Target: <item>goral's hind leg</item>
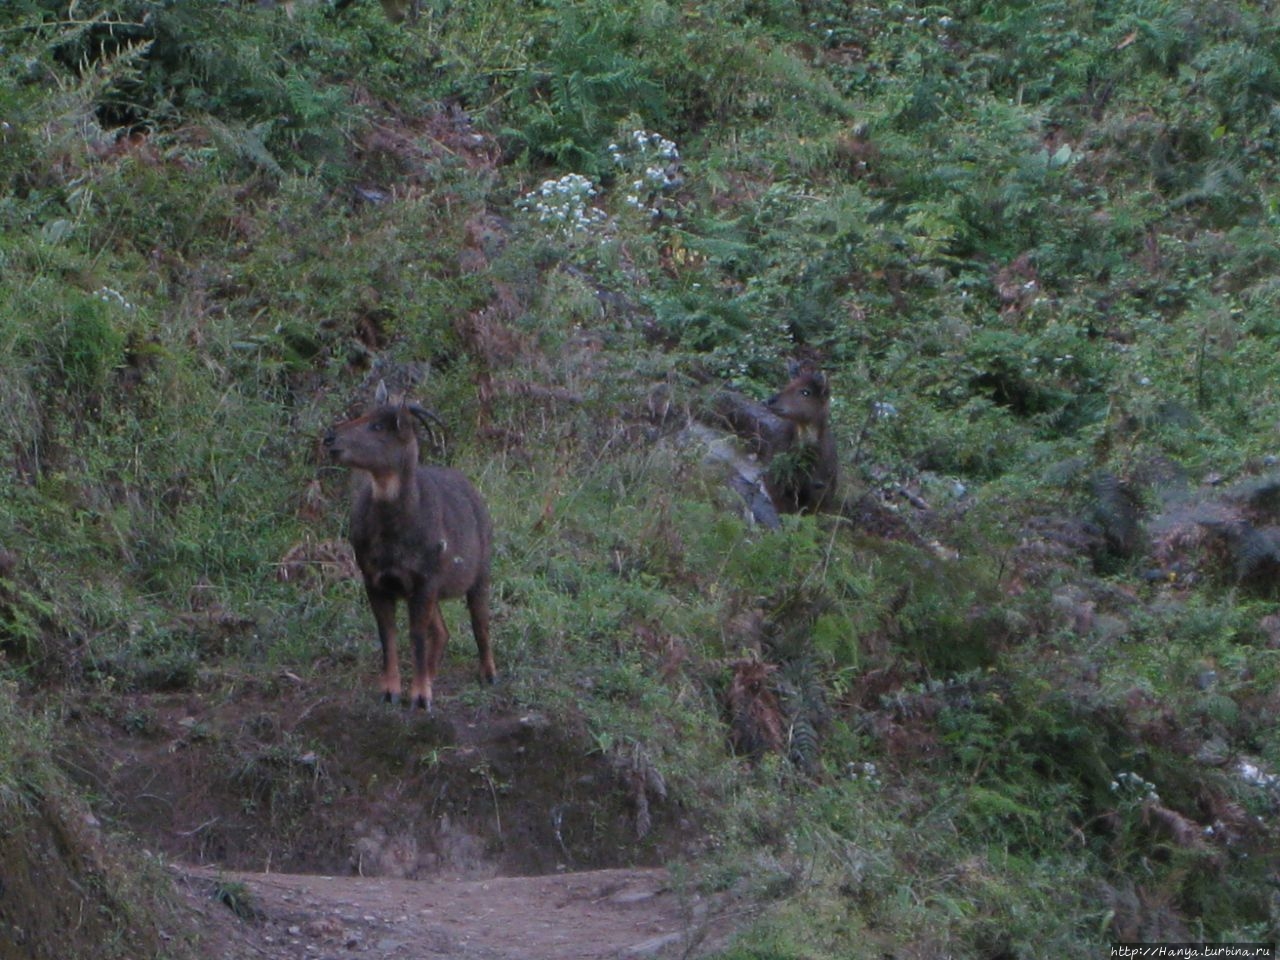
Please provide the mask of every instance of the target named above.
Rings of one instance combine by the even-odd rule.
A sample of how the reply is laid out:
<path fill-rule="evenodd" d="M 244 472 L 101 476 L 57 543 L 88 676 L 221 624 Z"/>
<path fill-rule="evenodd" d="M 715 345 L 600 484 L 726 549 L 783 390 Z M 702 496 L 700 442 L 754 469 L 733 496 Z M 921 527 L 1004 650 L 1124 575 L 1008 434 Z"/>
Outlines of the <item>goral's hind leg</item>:
<path fill-rule="evenodd" d="M 396 595 L 366 585 L 367 595 L 377 626 L 382 653 L 382 669 L 380 679 L 380 688 L 385 702 L 398 703 L 401 692 L 401 684 L 397 650 L 396 621 Z"/>
<path fill-rule="evenodd" d="M 484 578 L 473 586 L 466 596 L 473 632 L 477 647 L 482 682 L 493 684 L 496 679 L 496 669 L 491 647 L 489 631 L 490 621 L 489 596 L 489 580 Z"/>

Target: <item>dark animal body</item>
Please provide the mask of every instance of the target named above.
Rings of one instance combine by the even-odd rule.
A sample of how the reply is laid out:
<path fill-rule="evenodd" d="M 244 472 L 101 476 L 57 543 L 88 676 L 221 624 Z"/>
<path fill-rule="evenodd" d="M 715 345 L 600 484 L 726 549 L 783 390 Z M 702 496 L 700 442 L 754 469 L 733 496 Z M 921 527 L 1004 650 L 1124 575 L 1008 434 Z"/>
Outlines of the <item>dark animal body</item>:
<path fill-rule="evenodd" d="M 826 375 L 811 365 L 792 363 L 789 368 L 790 382 L 766 402 L 768 410 L 787 423 L 781 439 L 775 442 L 769 466 L 765 474 L 765 487 L 775 507 L 780 513 L 817 512 L 837 507 L 838 459 L 835 440 L 829 424 L 830 390 Z"/>
<path fill-rule="evenodd" d="M 435 417 L 415 403 L 389 403 L 385 387 L 380 384 L 373 408 L 363 416 L 334 426 L 323 440 L 333 460 L 358 471 L 350 524 L 350 537 L 383 648 L 381 686 L 385 699 L 393 703 L 400 698 L 401 683 L 397 652 L 396 608 L 401 598 L 407 602 L 414 667 L 410 697 L 415 708 L 431 709 L 434 682 L 449 636 L 438 604 L 444 599 L 465 598 L 478 651 L 482 681 L 491 682 L 497 677 L 489 639 L 489 602 L 492 525 L 485 503 L 470 482 L 456 469 L 419 465 L 415 421 Z"/>

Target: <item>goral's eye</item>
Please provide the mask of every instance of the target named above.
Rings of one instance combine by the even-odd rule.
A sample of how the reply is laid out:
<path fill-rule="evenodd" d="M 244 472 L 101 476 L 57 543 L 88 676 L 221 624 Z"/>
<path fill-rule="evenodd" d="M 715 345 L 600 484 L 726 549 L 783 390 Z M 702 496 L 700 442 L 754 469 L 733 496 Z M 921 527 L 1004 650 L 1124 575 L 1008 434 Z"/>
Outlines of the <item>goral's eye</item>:
<path fill-rule="evenodd" d="M 370 424 L 370 429 L 376 432 L 384 431 L 384 424 L 380 421 L 375 421 Z"/>
<path fill-rule="evenodd" d="M 811 396 L 811 391 L 808 389 L 802 389 L 800 392 L 801 396 L 807 398 Z"/>

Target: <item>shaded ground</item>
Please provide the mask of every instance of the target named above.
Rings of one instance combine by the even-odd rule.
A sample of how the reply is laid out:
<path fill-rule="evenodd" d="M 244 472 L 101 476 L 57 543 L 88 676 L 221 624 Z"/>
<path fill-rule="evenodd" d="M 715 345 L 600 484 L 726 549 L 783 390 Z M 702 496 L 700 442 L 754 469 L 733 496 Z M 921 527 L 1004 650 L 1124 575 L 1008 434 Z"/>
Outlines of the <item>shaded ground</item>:
<path fill-rule="evenodd" d="M 95 798 L 94 809 L 113 831 L 124 830 L 172 863 L 178 889 L 196 917 L 201 955 L 212 958 L 441 957 L 474 960 L 700 956 L 745 918 L 727 895 L 713 901 L 676 882 L 662 864 L 696 856 L 701 838 L 694 813 L 677 807 L 628 757 L 602 753 L 587 735 L 505 701 L 500 694 L 463 695 L 447 688 L 434 717 L 388 707 L 347 688 L 312 686 L 286 672 L 274 677 L 220 678 L 185 690 L 100 696 L 91 708 L 69 708 L 66 721 L 75 731 L 60 764 Z"/>
<path fill-rule="evenodd" d="M 59 759 L 94 797 L 99 816 L 127 829 L 173 861 L 247 871 L 426 878 L 444 875 L 467 879 L 663 864 L 697 844 L 696 815 L 662 799 L 629 765 L 631 759 L 601 752 L 585 733 L 485 694 L 468 703 L 449 690 L 432 718 L 386 706 L 355 691 L 309 686 L 288 675 L 265 679 L 245 678 L 239 688 L 220 678 L 215 688 L 105 698 L 73 717 L 75 753 Z"/>
<path fill-rule="evenodd" d="M 286 960 L 367 955 L 390 959 L 449 957 L 456 960 L 601 960 L 607 958 L 696 957 L 710 950 L 733 924 L 723 905 L 677 891 L 665 869 L 617 869 L 537 877 L 412 881 L 388 878 L 334 877 L 273 874 L 224 873 L 205 868 L 182 869 L 178 881 L 202 916 L 208 941 L 201 951 L 212 960 Z M 226 902 L 246 916 L 238 920 Z M 211 896 L 211 889 L 224 895 L 222 902 Z"/>

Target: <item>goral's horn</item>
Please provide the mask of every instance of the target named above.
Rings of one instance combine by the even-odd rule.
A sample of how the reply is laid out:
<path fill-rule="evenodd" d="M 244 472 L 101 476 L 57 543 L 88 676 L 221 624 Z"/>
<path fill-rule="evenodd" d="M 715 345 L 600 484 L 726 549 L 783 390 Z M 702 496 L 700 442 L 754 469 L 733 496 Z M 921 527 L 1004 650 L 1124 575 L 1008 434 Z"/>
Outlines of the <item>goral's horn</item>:
<path fill-rule="evenodd" d="M 442 419 L 432 411 L 416 403 L 407 404 L 407 409 L 416 417 L 430 430 L 432 424 L 428 421 L 433 421 L 443 430 L 447 429 L 446 425 Z"/>

